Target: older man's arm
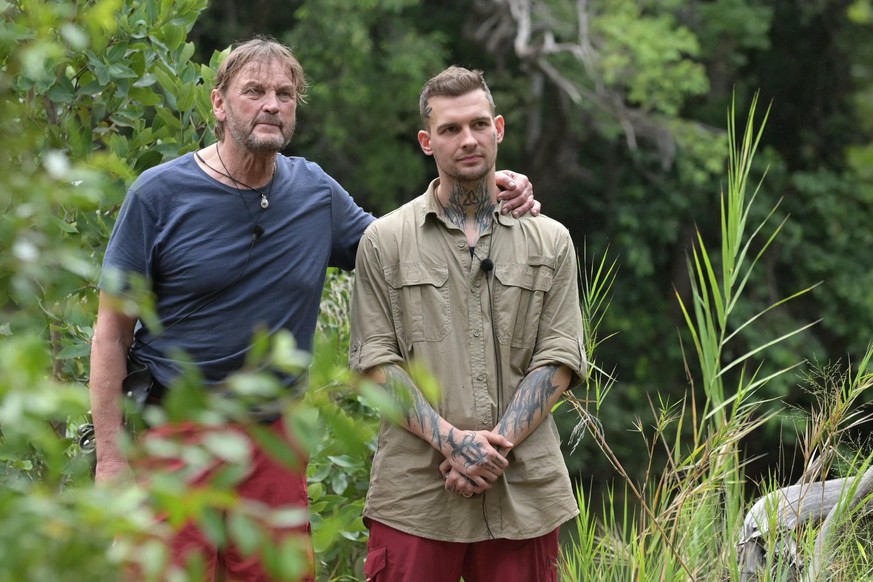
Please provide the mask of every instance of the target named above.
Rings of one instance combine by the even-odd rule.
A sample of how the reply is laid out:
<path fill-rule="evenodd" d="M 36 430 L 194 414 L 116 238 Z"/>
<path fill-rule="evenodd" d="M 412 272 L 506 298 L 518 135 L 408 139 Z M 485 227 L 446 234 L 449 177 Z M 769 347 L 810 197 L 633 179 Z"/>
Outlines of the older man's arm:
<path fill-rule="evenodd" d="M 127 372 L 127 354 L 132 342 L 134 329 L 137 319 L 114 309 L 114 297 L 101 291 L 96 324 L 92 341 L 89 385 L 91 412 L 95 431 L 96 453 L 96 466 L 95 481 L 99 483 L 130 480 L 132 475 L 128 461 L 120 447 L 123 429 L 122 383 Z"/>

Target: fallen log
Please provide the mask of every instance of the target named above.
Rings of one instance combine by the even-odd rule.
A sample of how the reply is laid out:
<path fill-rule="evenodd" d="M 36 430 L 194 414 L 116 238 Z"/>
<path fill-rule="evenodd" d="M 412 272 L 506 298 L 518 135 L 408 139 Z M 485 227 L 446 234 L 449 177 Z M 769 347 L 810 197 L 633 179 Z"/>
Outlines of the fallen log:
<path fill-rule="evenodd" d="M 828 576 L 824 566 L 830 558 L 833 537 L 847 528 L 846 521 L 839 518 L 853 513 L 866 519 L 873 519 L 873 465 L 862 476 L 858 476 L 799 484 L 779 489 L 759 499 L 746 514 L 738 547 L 740 582 L 753 582 L 765 577 L 764 570 L 768 561 L 781 571 L 787 582 L 802 580 L 809 582 L 822 582 Z M 799 551 L 796 537 L 802 527 L 819 527 L 813 555 L 806 559 Z M 840 502 L 851 493 L 853 497 L 848 504 Z M 767 556 L 768 548 L 772 548 L 776 555 Z"/>

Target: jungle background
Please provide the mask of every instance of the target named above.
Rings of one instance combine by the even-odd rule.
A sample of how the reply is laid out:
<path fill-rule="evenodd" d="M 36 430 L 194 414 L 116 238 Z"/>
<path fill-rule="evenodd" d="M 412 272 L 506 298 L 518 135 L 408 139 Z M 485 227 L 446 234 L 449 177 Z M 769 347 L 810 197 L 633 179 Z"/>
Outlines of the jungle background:
<path fill-rule="evenodd" d="M 601 420 L 612 435 L 626 431 L 628 416 L 648 417 L 653 391 L 673 401 L 689 389 L 677 330 L 683 323 L 674 292 L 690 296 L 686 261 L 695 228 L 714 238 L 719 217 L 715 209 L 724 180 L 726 115 L 735 94 L 742 111 L 757 90 L 772 106 L 759 171 L 769 166 L 760 213 L 781 199 L 779 215 L 791 217 L 747 296 L 747 312 L 816 283 L 824 284 L 744 338 L 737 352 L 799 322 L 822 321 L 769 354 L 768 365 L 778 369 L 805 357 L 827 363 L 859 358 L 873 335 L 873 228 L 873 40 L 870 2 L 617 1 L 601 2 L 468 1 L 464 2 L 240 2 L 212 1 L 190 34 L 203 60 L 232 41 L 269 32 L 295 49 L 313 85 L 289 153 L 315 160 L 346 187 L 365 209 L 379 215 L 418 195 L 434 174 L 433 162 L 421 155 L 415 137 L 419 124 L 415 100 L 423 80 L 451 63 L 484 70 L 507 125 L 508 139 L 500 148 L 499 165 L 528 175 L 545 212 L 568 226 L 580 251 L 587 246 L 590 261 L 608 251 L 621 264 L 603 329 L 616 335 L 600 347 L 600 361 L 615 367 L 621 386 L 604 405 Z M 773 444 L 794 434 L 775 424 L 748 447 L 750 456 L 762 455 L 760 472 L 779 465 L 790 478 L 794 456 L 775 457 Z M 761 396 L 804 408 L 811 402 L 794 375 L 770 383 Z M 608 475 L 602 456 L 590 449 L 568 459 L 575 474 Z"/>
<path fill-rule="evenodd" d="M 761 377 L 787 370 L 757 387 L 755 417 L 765 419 L 738 442 L 744 497 L 753 500 L 766 485 L 793 483 L 809 459 L 801 439 L 818 397 L 869 352 L 873 331 L 873 6 L 869 0 L 680 1 L 608 0 L 311 0 L 100 0 L 78 1 L 0 0 L 0 157 L 7 169 L 0 176 L 0 459 L 2 471 L 0 562 L 3 580 L 78 579 L 76 571 L 113 580 L 104 542 L 138 529 L 149 516 L 135 512 L 136 494 L 108 499 L 88 486 L 88 457 L 77 452 L 77 426 L 87 420 L 88 351 L 96 305 L 95 281 L 109 232 L 127 186 L 142 170 L 212 142 L 208 96 L 215 65 L 230 44 L 257 34 L 269 34 L 293 48 L 309 76 L 308 102 L 298 109 L 298 131 L 287 152 L 316 161 L 376 216 L 422 193 L 435 170 L 417 146 L 417 95 L 424 81 L 451 63 L 484 70 L 508 129 L 497 164 L 528 175 L 545 213 L 565 223 L 575 239 L 585 273 L 615 264 L 598 333 L 596 363 L 615 380 L 602 400 L 580 389 L 576 396 L 593 399 L 604 439 L 631 479 L 642 481 L 671 463 L 671 454 L 644 440 L 662 411 L 678 405 L 704 409 L 704 372 L 694 367 L 686 311 L 697 295 L 690 258 L 697 243 L 719 248 L 722 232 L 720 201 L 727 184 L 729 111 L 746 112 L 756 97 L 770 110 L 750 175 L 761 182 L 749 221 L 782 224 L 775 239 L 755 242 L 752 251 L 765 250 L 735 309 L 742 318 L 756 317 L 754 326 L 742 326 L 720 357 L 726 362 L 752 353 L 750 369 Z M 321 323 L 310 413 L 302 422 L 323 430 L 312 441 L 311 485 L 316 538 L 324 579 L 354 575 L 365 533 L 358 520 L 376 423 L 378 397 L 346 389 L 355 382 L 343 374 L 346 278 L 332 272 Z M 567 463 L 575 482 L 594 500 L 630 497 L 615 466 L 596 439 L 585 436 L 572 451 L 570 434 L 579 417 L 567 409 L 556 412 L 567 441 Z M 863 458 L 870 451 L 870 421 L 852 423 L 845 442 Z M 868 389 L 854 403 L 868 411 L 873 396 Z M 774 311 L 766 307 L 797 294 Z M 694 431 L 688 422 L 676 434 Z"/>

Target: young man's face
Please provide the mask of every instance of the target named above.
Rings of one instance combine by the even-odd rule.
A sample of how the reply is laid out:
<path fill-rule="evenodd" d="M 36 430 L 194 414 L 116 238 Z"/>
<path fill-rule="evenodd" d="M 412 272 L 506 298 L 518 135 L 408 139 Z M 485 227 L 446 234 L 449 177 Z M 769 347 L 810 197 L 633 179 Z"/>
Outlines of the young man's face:
<path fill-rule="evenodd" d="M 504 122 L 502 116 L 493 116 L 487 97 L 483 90 L 477 90 L 459 97 L 433 97 L 427 102 L 430 109 L 430 131 L 420 131 L 418 136 L 423 152 L 433 156 L 442 177 L 464 182 L 478 181 L 494 170 L 498 145 L 503 140 Z"/>
<path fill-rule="evenodd" d="M 265 62 L 251 62 L 241 69 L 228 86 L 225 95 L 213 90 L 213 103 L 216 119 L 225 123 L 225 135 L 249 151 L 280 151 L 289 143 L 293 135 L 296 123 L 297 92 L 294 81 L 278 61 Z"/>

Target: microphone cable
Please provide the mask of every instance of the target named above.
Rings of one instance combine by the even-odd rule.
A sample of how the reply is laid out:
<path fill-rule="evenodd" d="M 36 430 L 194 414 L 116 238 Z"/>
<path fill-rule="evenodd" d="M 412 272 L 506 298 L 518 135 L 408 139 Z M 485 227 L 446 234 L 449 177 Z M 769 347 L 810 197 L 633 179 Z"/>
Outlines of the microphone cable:
<path fill-rule="evenodd" d="M 493 219 L 491 239 L 486 259 L 480 259 L 480 268 L 485 274 L 486 286 L 488 297 L 492 342 L 495 359 L 497 394 L 497 414 L 498 420 L 503 413 L 502 406 L 502 395 L 503 389 L 502 366 L 495 319 L 494 300 L 491 283 L 492 273 L 495 267 L 494 263 L 490 258 L 496 237 L 496 233 L 498 221 Z M 489 524 L 486 507 L 486 491 L 482 492 L 482 510 L 483 518 L 488 535 L 490 539 L 495 539 Z M 472 248 L 473 256 L 478 257 Z"/>

